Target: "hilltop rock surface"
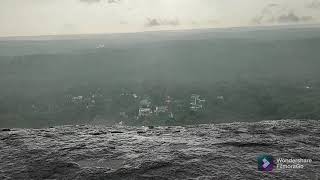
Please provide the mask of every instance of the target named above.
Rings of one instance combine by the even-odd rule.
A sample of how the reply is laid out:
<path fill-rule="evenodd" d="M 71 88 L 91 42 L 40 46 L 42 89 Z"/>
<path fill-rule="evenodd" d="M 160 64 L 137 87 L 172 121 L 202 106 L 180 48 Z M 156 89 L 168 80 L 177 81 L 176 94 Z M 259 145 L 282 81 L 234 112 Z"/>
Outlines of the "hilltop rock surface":
<path fill-rule="evenodd" d="M 116 126 L 112 127 L 84 125 L 70 126 L 61 126 L 43 129 L 0 129 L 0 179 L 85 179 L 122 179 L 126 180 L 169 179 L 192 179 L 196 180 L 219 179 L 320 179 L 320 121 L 306 120 L 282 120 L 280 121 L 267 121 L 251 123 L 237 123 L 168 127 L 138 127 Z M 303 169 L 290 169 L 282 170 L 276 169 L 272 172 L 258 172 L 257 167 L 257 156 L 268 153 L 276 158 L 297 158 L 312 159 L 312 163 L 306 164 Z"/>

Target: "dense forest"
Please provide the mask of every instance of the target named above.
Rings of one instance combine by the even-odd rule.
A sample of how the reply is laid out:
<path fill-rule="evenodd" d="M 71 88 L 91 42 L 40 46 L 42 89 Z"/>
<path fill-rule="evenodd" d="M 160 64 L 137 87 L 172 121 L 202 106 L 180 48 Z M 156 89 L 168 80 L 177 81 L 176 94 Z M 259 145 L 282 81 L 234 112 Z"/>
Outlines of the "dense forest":
<path fill-rule="evenodd" d="M 0 40 L 0 127 L 42 127 L 67 124 L 83 124 L 87 123 L 112 125 L 120 122 L 130 125 L 181 125 L 203 123 L 214 123 L 238 121 L 256 121 L 270 119 L 320 119 L 320 58 L 320 29 L 293 29 L 269 30 L 218 32 L 212 31 L 181 33 L 168 33 L 162 32 L 151 34 L 145 33 L 126 35 L 122 37 L 88 38 L 53 40 Z M 195 110 L 191 108 L 194 94 L 202 98 L 201 108 Z M 145 115 L 138 114 L 146 101 L 152 113 Z M 165 106 L 170 109 L 158 110 Z"/>

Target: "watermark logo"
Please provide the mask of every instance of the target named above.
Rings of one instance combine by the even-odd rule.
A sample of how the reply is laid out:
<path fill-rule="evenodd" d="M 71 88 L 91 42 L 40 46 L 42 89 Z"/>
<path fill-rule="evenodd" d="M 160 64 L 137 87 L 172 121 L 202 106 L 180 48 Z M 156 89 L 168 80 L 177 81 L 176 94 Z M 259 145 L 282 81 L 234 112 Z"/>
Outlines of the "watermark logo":
<path fill-rule="evenodd" d="M 292 158 L 278 158 L 277 161 L 277 169 L 304 169 L 307 164 L 311 164 L 312 163 L 312 159 L 304 159 L 300 158 L 296 159 Z"/>
<path fill-rule="evenodd" d="M 269 155 L 260 155 L 260 157 L 259 155 L 257 159 L 258 161 L 258 170 L 260 171 L 269 172 L 273 171 L 275 165 L 273 156 Z"/>
<path fill-rule="evenodd" d="M 278 170 L 293 169 L 304 169 L 307 164 L 311 164 L 312 163 L 312 159 L 308 159 L 296 158 L 298 159 L 292 158 L 284 158 L 280 157 L 276 159 L 274 159 L 274 157 L 270 155 L 265 154 L 263 155 L 258 156 L 257 161 L 258 159 L 258 169 L 259 171 L 270 172 L 276 169 Z"/>

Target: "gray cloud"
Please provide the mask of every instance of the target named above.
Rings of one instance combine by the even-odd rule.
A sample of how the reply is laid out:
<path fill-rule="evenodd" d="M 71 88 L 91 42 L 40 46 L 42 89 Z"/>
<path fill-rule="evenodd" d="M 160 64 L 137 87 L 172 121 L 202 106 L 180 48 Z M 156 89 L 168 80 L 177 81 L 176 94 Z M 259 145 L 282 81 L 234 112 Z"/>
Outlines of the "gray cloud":
<path fill-rule="evenodd" d="M 96 3 L 102 1 L 100 0 L 80 0 L 80 2 L 89 3 Z"/>
<path fill-rule="evenodd" d="M 270 22 L 274 21 L 274 17 L 273 12 L 275 9 L 279 7 L 279 5 L 277 4 L 271 3 L 273 4 L 268 4 L 267 6 L 263 8 L 261 14 L 253 18 L 252 22 L 255 24 L 261 24 L 265 22 Z"/>
<path fill-rule="evenodd" d="M 163 26 L 178 26 L 180 24 L 178 20 L 176 19 L 162 19 L 152 18 L 148 18 L 146 23 L 145 24 L 146 27 L 150 27 Z"/>
<path fill-rule="evenodd" d="M 270 8 L 271 7 L 278 7 L 279 5 L 280 4 L 272 3 L 270 4 L 269 4 L 266 6 Z"/>
<path fill-rule="evenodd" d="M 299 16 L 294 13 L 295 12 L 289 12 L 291 13 L 281 15 L 277 17 L 270 17 L 268 18 L 264 21 L 261 20 L 266 18 L 257 18 L 253 19 L 253 21 L 255 24 L 272 23 L 295 23 L 306 22 L 310 22 L 314 20 L 315 19 L 311 16 Z"/>
<path fill-rule="evenodd" d="M 118 3 L 122 0 L 80 0 L 80 2 L 89 3 L 96 3 L 100 2 L 105 1 L 110 4 L 113 3 Z"/>
<path fill-rule="evenodd" d="M 290 10 L 288 10 L 288 8 L 281 6 L 277 4 L 268 4 L 261 12 L 261 14 L 253 18 L 252 22 L 255 24 L 276 23 L 294 23 L 309 22 L 314 20 L 315 19 L 311 16 L 305 16 L 297 15 L 294 11 Z"/>
<path fill-rule="evenodd" d="M 300 19 L 295 13 L 291 12 L 290 13 L 279 16 L 277 19 L 278 22 L 283 23 L 299 22 L 300 20 Z"/>
<path fill-rule="evenodd" d="M 109 0 L 106 2 L 111 3 L 118 3 L 122 0 Z"/>
<path fill-rule="evenodd" d="M 77 34 L 96 33 L 111 33 L 134 32 L 158 30 L 167 30 L 205 28 L 226 27 L 257 25 L 277 25 L 281 23 L 294 23 L 301 24 L 305 22 L 315 23 L 320 22 L 320 0 L 244 0 L 245 2 L 238 0 L 130 0 L 23 0 L 0 0 L 0 36 L 46 35 L 49 34 L 68 34 L 73 33 Z"/>
<path fill-rule="evenodd" d="M 280 23 L 294 23 L 303 22 L 312 21 L 313 19 L 313 17 L 311 16 L 300 16 L 302 17 L 297 16 L 294 12 L 290 12 L 290 13 L 282 15 L 277 18 L 277 21 Z"/>
<path fill-rule="evenodd" d="M 320 9 L 320 1 L 318 0 L 314 0 L 306 6 L 308 7 L 306 8 L 316 9 Z"/>

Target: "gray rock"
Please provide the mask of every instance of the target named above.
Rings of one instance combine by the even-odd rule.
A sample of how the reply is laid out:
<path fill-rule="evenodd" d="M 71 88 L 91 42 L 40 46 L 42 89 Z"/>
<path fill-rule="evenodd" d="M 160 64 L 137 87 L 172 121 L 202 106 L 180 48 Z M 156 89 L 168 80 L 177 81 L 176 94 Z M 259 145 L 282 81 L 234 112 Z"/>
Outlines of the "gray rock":
<path fill-rule="evenodd" d="M 62 126 L 45 129 L 15 129 L 15 131 L 1 131 L 0 136 L 0 179 L 126 179 L 130 180 L 157 179 L 192 179 L 197 180 L 220 179 L 317 179 L 320 175 L 320 121 L 304 120 L 283 120 L 281 121 L 268 121 L 252 123 L 236 123 L 209 125 L 201 125 L 181 127 L 165 127 L 149 128 L 145 131 L 138 127 L 74 126 Z M 276 158 L 300 158 L 313 159 L 312 163 L 305 165 L 304 169 L 284 170 L 277 169 L 270 173 L 261 172 L 257 171 L 257 156 L 268 153 Z"/>

